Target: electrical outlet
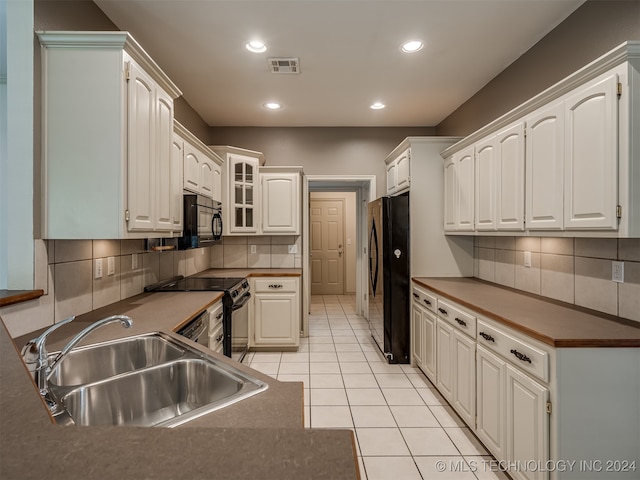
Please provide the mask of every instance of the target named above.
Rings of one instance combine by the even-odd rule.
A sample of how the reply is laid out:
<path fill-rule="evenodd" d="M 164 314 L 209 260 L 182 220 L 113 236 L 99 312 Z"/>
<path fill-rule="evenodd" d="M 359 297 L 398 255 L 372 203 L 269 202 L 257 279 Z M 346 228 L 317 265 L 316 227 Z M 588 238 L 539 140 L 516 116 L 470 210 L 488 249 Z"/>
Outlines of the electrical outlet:
<path fill-rule="evenodd" d="M 257 246 L 253 244 L 251 245 L 250 246 L 250 253 L 252 254 L 256 254 L 257 248 L 255 247 Z"/>
<path fill-rule="evenodd" d="M 528 268 L 531 268 L 532 264 L 531 256 L 531 252 L 529 251 L 525 251 L 524 254 L 524 266 Z"/>
<path fill-rule="evenodd" d="M 108 257 L 107 262 L 107 268 L 108 270 L 107 275 L 109 275 L 110 276 L 115 274 L 115 257 Z"/>
<path fill-rule="evenodd" d="M 94 276 L 95 279 L 101 279 L 103 275 L 103 263 L 102 258 L 97 258 L 99 259 L 95 259 L 95 263 Z"/>
<path fill-rule="evenodd" d="M 297 252 L 297 245 L 293 244 L 294 245 L 288 245 L 288 253 L 291 254 L 296 254 Z"/>
<path fill-rule="evenodd" d="M 624 262 L 620 261 L 612 261 L 612 281 L 619 283 L 624 283 Z"/>
<path fill-rule="evenodd" d="M 138 269 L 138 254 L 134 254 L 136 253 L 132 254 L 131 263 L 131 269 L 134 270 Z"/>

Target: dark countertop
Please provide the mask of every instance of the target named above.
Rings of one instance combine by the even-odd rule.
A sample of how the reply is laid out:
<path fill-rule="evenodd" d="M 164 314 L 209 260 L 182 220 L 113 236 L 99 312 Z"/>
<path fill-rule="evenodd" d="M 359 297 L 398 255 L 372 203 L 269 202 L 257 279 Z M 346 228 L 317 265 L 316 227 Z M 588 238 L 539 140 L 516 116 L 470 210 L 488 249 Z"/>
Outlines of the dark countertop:
<path fill-rule="evenodd" d="M 554 347 L 640 347 L 640 323 L 606 314 L 497 285 L 473 278 L 443 278 L 413 277 L 413 281 L 477 313 L 502 323 Z"/>
<path fill-rule="evenodd" d="M 300 382 L 281 382 L 233 361 L 235 367 L 248 372 L 270 385 L 267 390 L 234 405 L 211 413 L 174 429 L 126 427 L 65 427 L 53 425 L 17 350 L 38 332 L 12 340 L 2 323 L 0 332 L 0 478 L 21 478 L 142 478 L 166 479 L 257 478 L 291 479 L 306 478 L 358 478 L 352 432 L 348 430 L 315 430 L 303 428 L 303 390 Z M 116 324 L 105 326 L 91 333 L 83 343 L 92 343 L 153 331 L 171 332 L 220 298 L 219 292 L 164 292 L 142 294 L 80 316 L 52 334 L 47 346 L 51 352 L 62 347 L 70 337 L 92 322 L 113 314 L 129 314 L 135 322 L 130 330 Z M 206 350 L 226 362 L 231 360 Z"/>
<path fill-rule="evenodd" d="M 2 289 L 0 292 L 0 307 L 2 307 L 30 300 L 36 299 L 44 295 L 44 290 L 10 290 Z"/>
<path fill-rule="evenodd" d="M 195 277 L 271 277 L 285 277 L 289 276 L 294 277 L 302 275 L 302 269 L 290 268 L 291 269 L 267 268 L 248 268 L 244 269 L 209 269 L 193 275 Z"/>

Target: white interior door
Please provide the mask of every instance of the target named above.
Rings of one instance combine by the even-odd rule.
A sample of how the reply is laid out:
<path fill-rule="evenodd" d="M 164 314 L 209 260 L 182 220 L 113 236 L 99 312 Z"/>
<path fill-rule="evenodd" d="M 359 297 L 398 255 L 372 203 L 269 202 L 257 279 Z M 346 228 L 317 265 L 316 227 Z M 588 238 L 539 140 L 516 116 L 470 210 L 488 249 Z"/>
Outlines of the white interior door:
<path fill-rule="evenodd" d="M 344 289 L 344 200 L 312 199 L 310 203 L 310 232 L 311 272 L 311 294 L 316 295 L 343 295 Z"/>

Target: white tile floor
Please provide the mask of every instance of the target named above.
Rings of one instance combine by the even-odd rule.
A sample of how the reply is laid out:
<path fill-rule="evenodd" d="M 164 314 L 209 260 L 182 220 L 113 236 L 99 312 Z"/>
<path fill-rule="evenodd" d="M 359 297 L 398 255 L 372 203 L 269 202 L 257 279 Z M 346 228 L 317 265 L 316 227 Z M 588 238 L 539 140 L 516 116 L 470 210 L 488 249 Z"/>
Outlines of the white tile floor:
<path fill-rule="evenodd" d="M 508 479 L 503 473 L 498 471 L 489 454 L 422 373 L 408 365 L 388 365 L 371 339 L 366 319 L 355 314 L 355 299 L 351 296 L 313 296 L 309 324 L 309 337 L 301 339 L 301 351 L 293 353 L 252 353 L 247 360 L 251 367 L 283 381 L 303 381 L 305 389 L 305 426 L 315 428 L 350 428 L 356 433 L 361 476 L 363 480 L 391 479 L 396 480 L 428 479 L 483 480 Z"/>

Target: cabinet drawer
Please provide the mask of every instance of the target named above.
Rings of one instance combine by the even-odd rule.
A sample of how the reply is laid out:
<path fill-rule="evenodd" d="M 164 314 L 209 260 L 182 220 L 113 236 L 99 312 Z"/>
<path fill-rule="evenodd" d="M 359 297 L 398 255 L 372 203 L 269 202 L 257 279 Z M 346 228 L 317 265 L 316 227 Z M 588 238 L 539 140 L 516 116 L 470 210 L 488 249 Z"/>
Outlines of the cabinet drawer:
<path fill-rule="evenodd" d="M 210 331 L 209 338 L 210 338 L 209 347 L 212 350 L 217 351 L 218 343 L 222 347 L 223 335 L 223 327 L 221 323 L 218 328 L 214 331 Z"/>
<path fill-rule="evenodd" d="M 223 308 L 221 304 L 215 306 L 210 310 L 209 323 L 209 331 L 210 337 L 213 333 L 213 332 L 218 330 L 218 328 L 222 328 L 223 314 Z"/>
<path fill-rule="evenodd" d="M 418 287 L 414 286 L 412 292 L 413 300 L 425 308 L 433 312 L 436 312 L 436 308 L 437 302 L 436 297 L 432 294 Z"/>
<path fill-rule="evenodd" d="M 453 326 L 461 331 L 474 338 L 476 337 L 476 317 L 464 311 L 459 307 L 451 302 L 445 301 L 441 299 L 438 299 L 437 304 L 437 313 L 439 317 L 445 320 Z"/>
<path fill-rule="evenodd" d="M 267 278 L 259 278 L 255 279 L 255 293 L 276 292 L 297 292 L 297 278 L 291 278 L 269 277 Z"/>
<path fill-rule="evenodd" d="M 485 346 L 497 353 L 517 367 L 546 382 L 549 382 L 549 353 L 542 350 L 523 340 L 514 337 L 501 329 L 488 324 L 481 319 L 478 319 L 477 331 L 477 343 Z"/>

